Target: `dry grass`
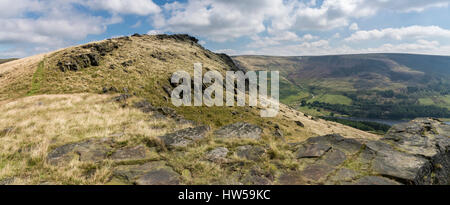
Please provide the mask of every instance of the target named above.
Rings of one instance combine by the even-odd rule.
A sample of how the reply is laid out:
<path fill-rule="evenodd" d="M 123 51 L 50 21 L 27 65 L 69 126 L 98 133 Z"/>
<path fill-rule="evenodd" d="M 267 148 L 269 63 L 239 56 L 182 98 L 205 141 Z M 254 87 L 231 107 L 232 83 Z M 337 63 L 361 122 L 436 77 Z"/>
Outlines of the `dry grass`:
<path fill-rule="evenodd" d="M 116 137 L 116 141 L 132 141 L 135 137 L 146 138 L 152 138 L 180 128 L 184 128 L 169 119 L 165 120 L 155 120 L 138 110 L 131 108 L 121 108 L 119 104 L 110 101 L 111 95 L 79 94 L 72 95 L 45 95 L 24 98 L 1 106 L 0 111 L 1 130 L 11 128 L 13 130 L 0 137 L 0 179 L 15 177 L 18 184 L 36 184 L 46 181 L 68 184 L 99 184 L 104 183 L 110 173 L 109 165 L 105 164 L 95 172 L 95 176 L 84 180 L 82 168 L 90 165 L 75 161 L 68 166 L 55 168 L 46 164 L 44 160 L 50 148 L 56 146 L 89 138 L 102 137 L 108 137 L 113 134 L 124 133 L 122 137 Z"/>
<path fill-rule="evenodd" d="M 35 71 L 36 71 L 38 64 L 42 61 L 46 54 L 42 54 L 33 56 L 5 63 L 0 65 L 0 101 L 3 101 L 7 99 L 14 99 L 26 95 L 31 86 L 31 80 Z"/>

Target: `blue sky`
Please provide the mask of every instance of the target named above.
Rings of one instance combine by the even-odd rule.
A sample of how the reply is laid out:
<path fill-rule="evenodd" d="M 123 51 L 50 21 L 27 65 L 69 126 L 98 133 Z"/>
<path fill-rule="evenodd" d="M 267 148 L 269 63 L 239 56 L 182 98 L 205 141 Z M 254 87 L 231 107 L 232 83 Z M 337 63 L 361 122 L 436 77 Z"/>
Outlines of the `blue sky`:
<path fill-rule="evenodd" d="M 449 0 L 179 0 L 54 0 L 0 0 L 0 58 L 15 57 L 22 57 L 97 40 L 137 33 L 159 34 L 164 33 L 187 33 L 199 38 L 202 45 L 213 51 L 236 55 L 247 54 L 291 56 L 389 52 L 450 55 L 450 15 Z"/>

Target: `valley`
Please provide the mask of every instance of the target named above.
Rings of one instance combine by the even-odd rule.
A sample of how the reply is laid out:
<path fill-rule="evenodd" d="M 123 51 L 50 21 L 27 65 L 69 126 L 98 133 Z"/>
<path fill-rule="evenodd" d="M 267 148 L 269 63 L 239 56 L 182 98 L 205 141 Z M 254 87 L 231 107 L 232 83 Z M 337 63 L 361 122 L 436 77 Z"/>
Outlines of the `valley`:
<path fill-rule="evenodd" d="M 450 114 L 450 57 L 444 56 L 411 55 L 407 54 L 361 54 L 357 55 L 286 57 L 256 56 L 237 56 L 233 57 L 239 67 L 250 70 L 280 70 L 280 74 L 284 77 L 281 81 L 280 101 L 306 113 L 317 116 L 334 116 L 392 120 L 407 120 L 419 117 L 449 118 Z"/>

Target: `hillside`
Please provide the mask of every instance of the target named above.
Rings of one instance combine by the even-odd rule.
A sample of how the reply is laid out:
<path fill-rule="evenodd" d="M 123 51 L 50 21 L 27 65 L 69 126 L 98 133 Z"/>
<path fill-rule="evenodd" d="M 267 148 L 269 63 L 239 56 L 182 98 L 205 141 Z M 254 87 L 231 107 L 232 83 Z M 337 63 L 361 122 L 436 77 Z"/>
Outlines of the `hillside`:
<path fill-rule="evenodd" d="M 400 54 L 362 54 L 360 55 L 338 55 L 334 56 L 300 57 L 241 56 L 232 57 L 242 69 L 257 70 L 279 70 L 284 78 L 285 88 L 281 90 L 281 97 L 283 102 L 313 115 L 323 115 L 338 114 L 355 117 L 391 119 L 410 119 L 418 117 L 435 117 L 446 118 L 450 117 L 450 56 L 435 56 Z"/>
<path fill-rule="evenodd" d="M 0 65 L 0 151 L 0 183 L 5 184 L 170 184 L 174 183 L 189 184 L 272 184 L 281 183 L 279 177 L 291 170 L 303 169 L 307 162 L 298 161 L 292 146 L 313 137 L 331 134 L 338 134 L 346 138 L 370 140 L 377 140 L 380 136 L 309 116 L 282 105 L 280 113 L 276 118 L 260 118 L 258 107 L 173 107 L 168 94 L 173 88 L 168 80 L 174 71 L 184 70 L 193 74 L 193 63 L 202 62 L 204 70 L 216 70 L 221 73 L 239 69 L 227 55 L 210 52 L 197 43 L 198 39 L 185 35 L 137 35 L 109 39 L 8 62 Z"/>

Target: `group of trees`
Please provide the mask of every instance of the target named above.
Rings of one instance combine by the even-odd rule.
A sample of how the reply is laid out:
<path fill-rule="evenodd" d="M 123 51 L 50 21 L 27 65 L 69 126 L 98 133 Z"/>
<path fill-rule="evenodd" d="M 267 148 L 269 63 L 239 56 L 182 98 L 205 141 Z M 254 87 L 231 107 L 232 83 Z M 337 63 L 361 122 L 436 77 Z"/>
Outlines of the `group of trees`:
<path fill-rule="evenodd" d="M 356 117 L 370 118 L 391 119 L 410 119 L 420 117 L 429 117 L 446 118 L 450 117 L 450 113 L 448 109 L 440 107 L 434 106 L 427 106 L 412 104 L 399 104 L 395 103 L 377 104 L 373 104 L 369 102 L 358 102 L 356 105 L 355 103 L 351 105 L 333 104 L 315 101 L 315 102 L 304 104 L 307 106 L 316 108 L 320 108 L 337 112 L 341 114 Z"/>
<path fill-rule="evenodd" d="M 332 121 L 362 130 L 364 131 L 368 131 L 382 134 L 386 133 L 391 127 L 391 126 L 374 122 L 358 121 L 351 120 L 345 119 L 341 119 L 333 117 L 323 117 L 321 118 L 330 121 Z"/>

